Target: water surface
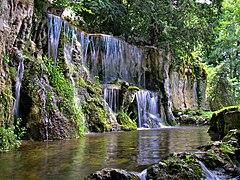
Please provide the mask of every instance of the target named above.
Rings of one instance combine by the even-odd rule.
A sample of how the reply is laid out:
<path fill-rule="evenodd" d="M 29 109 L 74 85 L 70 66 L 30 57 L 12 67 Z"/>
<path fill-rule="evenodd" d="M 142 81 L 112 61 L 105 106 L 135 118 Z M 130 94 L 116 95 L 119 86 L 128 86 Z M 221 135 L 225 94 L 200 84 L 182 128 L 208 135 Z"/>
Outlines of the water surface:
<path fill-rule="evenodd" d="M 129 171 L 140 171 L 152 164 L 156 163 L 171 153 L 175 152 L 190 151 L 195 151 L 195 148 L 206 144 L 211 140 L 207 133 L 207 127 L 179 127 L 177 128 L 169 128 L 146 130 L 141 130 L 129 132 L 117 132 L 98 134 L 89 134 L 82 138 L 75 140 L 70 140 L 47 142 L 23 142 L 21 147 L 16 151 L 8 153 L 0 153 L 0 179 L 17 179 L 21 180 L 34 179 L 80 179 L 91 173 L 106 167 L 118 168 L 125 169 Z"/>

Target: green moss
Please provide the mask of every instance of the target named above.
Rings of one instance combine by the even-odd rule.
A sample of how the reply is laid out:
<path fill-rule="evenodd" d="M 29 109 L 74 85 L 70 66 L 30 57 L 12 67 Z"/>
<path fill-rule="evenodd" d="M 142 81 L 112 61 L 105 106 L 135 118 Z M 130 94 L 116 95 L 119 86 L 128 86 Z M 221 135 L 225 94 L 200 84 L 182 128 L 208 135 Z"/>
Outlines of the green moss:
<path fill-rule="evenodd" d="M 222 115 L 230 111 L 233 111 L 240 110 L 240 107 L 238 106 L 227 106 L 229 107 L 225 107 L 215 112 L 214 111 L 214 116 L 217 116 Z"/>
<path fill-rule="evenodd" d="M 128 90 L 135 90 L 139 91 L 141 89 L 139 87 L 135 86 L 130 86 L 129 85 Z"/>
<path fill-rule="evenodd" d="M 122 130 L 127 131 L 135 130 L 137 129 L 137 125 L 135 121 L 134 121 L 124 112 L 119 112 L 117 118 L 117 120 L 120 125 Z"/>
<path fill-rule="evenodd" d="M 229 106 L 231 107 L 226 107 L 221 109 L 217 111 L 213 114 L 211 119 L 210 124 L 209 132 L 213 134 L 213 135 L 217 135 L 220 137 L 217 137 L 221 139 L 232 129 L 240 129 L 239 117 L 240 115 L 240 107 L 238 106 Z"/>
<path fill-rule="evenodd" d="M 214 112 L 209 111 L 197 110 L 186 110 L 186 111 L 182 113 L 189 115 L 191 117 L 198 117 L 207 118 L 211 118 L 213 113 Z"/>
<path fill-rule="evenodd" d="M 45 58 L 44 56 L 43 60 L 37 60 L 33 61 L 30 57 L 28 61 L 25 61 L 26 67 L 32 67 L 30 72 L 27 68 L 24 75 L 22 91 L 25 94 L 22 99 L 28 107 L 28 111 L 25 118 L 26 120 L 30 138 L 36 140 L 40 140 L 45 137 L 41 129 L 44 125 L 44 115 L 49 117 L 54 125 L 54 123 L 61 124 L 63 127 L 64 132 L 63 133 L 57 125 L 52 128 L 51 133 L 54 131 L 61 131 L 60 133 L 56 133 L 51 137 L 54 139 L 62 139 L 66 137 L 69 138 L 83 135 L 85 131 L 85 125 L 83 119 L 84 119 L 82 109 L 80 106 L 76 105 L 74 91 L 76 90 L 73 86 L 70 78 L 65 75 L 65 70 L 60 60 L 55 66 L 52 59 Z"/>
<path fill-rule="evenodd" d="M 92 132 L 106 132 L 111 131 L 111 125 L 108 120 L 107 117 L 107 112 L 104 105 L 104 101 L 103 101 L 100 99 L 95 98 L 91 98 L 85 102 L 82 102 L 83 110 L 83 112 L 86 118 L 87 128 Z"/>
<path fill-rule="evenodd" d="M 64 75 L 62 67 L 58 64 L 55 67 L 53 60 L 46 57 L 43 58 L 45 59 L 43 59 L 46 66 L 49 74 L 50 76 L 50 80 L 51 84 L 54 88 L 57 93 L 62 97 L 67 99 L 70 101 L 71 105 L 74 105 L 74 93 L 73 95 L 74 90 L 72 84 Z"/>
<path fill-rule="evenodd" d="M 147 179 L 198 179 L 200 180 L 202 177 L 202 170 L 200 165 L 197 161 L 195 157 L 190 154 L 182 153 L 180 154 L 175 154 L 171 155 L 168 159 L 162 161 L 156 165 L 153 166 L 147 170 L 148 174 L 147 175 Z"/>
<path fill-rule="evenodd" d="M 9 64 L 11 64 L 11 60 L 9 55 L 2 53 L 1 56 L 2 64 L 0 67 L 0 71 L 5 75 L 0 78 L 0 152 L 4 151 L 9 151 L 15 148 L 19 147 L 20 143 L 18 140 L 19 136 L 16 132 L 20 132 L 18 128 L 19 123 L 18 125 L 20 119 L 15 120 L 15 125 L 13 124 L 14 120 L 13 114 L 12 112 L 13 102 L 14 100 L 12 88 L 12 81 L 14 76 L 15 75 L 10 73 L 15 73 L 16 71 L 14 67 Z"/>

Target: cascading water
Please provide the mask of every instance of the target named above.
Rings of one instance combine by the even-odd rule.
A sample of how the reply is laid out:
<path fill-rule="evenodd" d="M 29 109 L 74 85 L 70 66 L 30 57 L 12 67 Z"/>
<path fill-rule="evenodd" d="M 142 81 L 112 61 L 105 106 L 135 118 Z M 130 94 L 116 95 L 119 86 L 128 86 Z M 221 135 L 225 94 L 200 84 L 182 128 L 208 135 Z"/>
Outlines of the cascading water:
<path fill-rule="evenodd" d="M 77 44 L 81 44 L 82 61 L 85 66 L 88 67 L 90 73 L 94 76 L 99 76 L 103 82 L 108 82 L 112 80 L 121 79 L 139 86 L 145 88 L 145 73 L 144 69 L 145 65 L 145 53 L 143 49 L 131 45 L 121 40 L 108 35 L 98 34 L 88 34 L 80 31 L 76 28 L 70 25 L 57 16 L 49 14 L 49 46 L 48 44 L 49 57 L 53 58 L 55 61 L 57 57 L 59 39 L 61 31 L 62 23 L 64 23 L 64 30 L 65 28 L 64 37 L 68 36 L 67 37 L 68 41 L 68 48 L 75 48 L 70 45 Z"/>
<path fill-rule="evenodd" d="M 18 119 L 19 117 L 19 108 L 20 98 L 21 82 L 23 77 L 24 71 L 24 57 L 18 58 L 19 60 L 19 61 L 17 73 L 16 79 L 15 90 L 15 99 L 13 107 L 13 112 L 15 119 Z"/>
<path fill-rule="evenodd" d="M 56 65 L 56 62 L 58 51 L 59 40 L 61 32 L 62 22 L 61 18 L 57 16 L 55 16 L 51 14 L 49 14 L 48 17 L 49 21 L 48 32 L 48 52 L 49 58 L 52 58 Z"/>
<path fill-rule="evenodd" d="M 75 84 L 76 85 L 73 75 L 74 77 L 74 71 L 75 65 L 73 62 L 74 51 L 80 50 L 81 49 L 81 45 L 77 37 L 78 33 L 77 29 L 71 26 L 66 22 L 64 22 L 64 58 L 67 65 L 68 66 L 69 74 L 70 79 L 71 79 L 74 90 L 74 96 L 75 106 L 79 108 L 80 100 L 78 97 L 78 96 L 77 92 Z"/>
<path fill-rule="evenodd" d="M 137 104 L 138 108 L 138 127 L 141 128 L 143 127 L 148 128 L 155 128 L 164 127 L 162 120 L 159 116 L 158 111 L 158 93 L 145 90 L 141 90 L 136 93 Z"/>
<path fill-rule="evenodd" d="M 119 89 L 118 87 L 114 87 L 108 86 L 109 87 L 105 87 L 103 91 L 104 95 L 104 99 L 108 104 L 110 108 L 111 108 L 114 113 L 118 113 L 116 112 L 120 109 L 119 100 Z"/>
<path fill-rule="evenodd" d="M 73 51 L 80 51 L 81 55 L 81 61 L 92 76 L 99 76 L 101 81 L 105 83 L 109 83 L 113 80 L 120 79 L 136 85 L 145 89 L 145 84 L 146 54 L 144 49 L 131 45 L 121 40 L 108 35 L 96 34 L 89 34 L 80 31 L 76 28 L 72 26 L 53 15 L 49 15 L 50 22 L 49 35 L 50 42 L 49 47 L 49 53 L 52 58 L 56 60 L 57 53 L 57 49 L 62 23 L 64 23 L 64 58 L 69 70 L 69 75 L 73 85 L 75 88 L 74 73 L 74 63 L 75 59 L 73 56 Z M 162 127 L 162 121 L 158 113 L 158 97 L 157 93 L 141 90 L 136 95 L 138 107 L 138 127 Z M 111 89 L 104 89 L 104 98 L 115 113 L 118 109 L 118 95 L 117 90 Z M 79 104 L 76 91 L 74 91 L 75 95 L 76 105 Z M 56 26 L 52 24 L 50 23 L 56 23 Z"/>
<path fill-rule="evenodd" d="M 130 45 L 116 38 L 106 35 L 89 35 L 90 39 L 90 56 L 91 58 L 89 62 L 90 63 L 89 67 L 90 71 L 93 75 L 97 75 L 100 76 L 102 81 L 106 83 L 113 81 L 111 80 L 121 79 L 126 81 L 137 85 L 140 87 L 145 87 L 145 74 L 144 70 L 145 64 L 145 55 L 144 51 L 139 48 L 135 46 Z"/>
<path fill-rule="evenodd" d="M 198 161 L 202 168 L 203 172 L 203 178 L 202 179 L 216 180 L 220 180 L 219 176 L 213 172 L 208 169 L 204 164 L 203 162 L 199 161 Z"/>

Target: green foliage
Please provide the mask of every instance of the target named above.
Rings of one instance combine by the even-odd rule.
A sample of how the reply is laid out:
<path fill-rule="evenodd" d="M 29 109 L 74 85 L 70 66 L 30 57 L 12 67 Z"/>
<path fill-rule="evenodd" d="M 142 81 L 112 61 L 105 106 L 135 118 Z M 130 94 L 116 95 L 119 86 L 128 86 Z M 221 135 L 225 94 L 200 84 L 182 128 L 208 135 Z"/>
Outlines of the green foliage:
<path fill-rule="evenodd" d="M 45 11 L 45 7 L 47 7 L 46 4 L 47 3 L 42 0 L 34 0 L 34 7 L 38 14 L 39 15 L 40 15 L 44 16 L 46 12 Z"/>
<path fill-rule="evenodd" d="M 117 120 L 120 125 L 122 130 L 126 131 L 137 130 L 137 126 L 136 122 L 131 119 L 125 112 L 119 112 L 117 116 Z"/>
<path fill-rule="evenodd" d="M 222 4 L 221 12 L 222 12 L 217 25 L 215 29 L 215 40 L 212 46 L 211 51 L 206 58 L 207 62 L 215 67 L 216 74 L 215 72 L 210 80 L 210 87 L 209 100 L 213 110 L 215 110 L 228 105 L 240 104 L 240 58 L 239 54 L 240 46 L 240 32 L 239 28 L 240 22 L 240 14 L 239 16 L 240 8 L 240 0 L 232 1 L 224 0 Z"/>
<path fill-rule="evenodd" d="M 86 12 L 90 14 L 92 13 L 91 10 L 88 9 L 84 6 L 83 1 L 79 1 L 65 0 L 56 0 L 53 2 L 53 6 L 59 8 L 67 8 L 67 7 L 71 8 L 76 12 L 80 13 L 82 12 Z M 91 0 L 86 0 L 86 2 L 90 1 Z"/>
<path fill-rule="evenodd" d="M 187 110 L 183 113 L 189 115 L 191 117 L 196 117 L 211 118 L 213 113 L 214 112 L 209 111 L 197 110 Z"/>
<path fill-rule="evenodd" d="M 209 84 L 210 84 L 208 92 L 208 99 L 210 106 L 211 109 L 213 110 L 217 110 L 227 106 L 235 105 L 239 103 L 240 101 L 240 96 L 238 91 L 236 90 L 238 89 L 240 84 L 234 84 L 229 76 L 229 70 L 227 66 L 222 65 L 222 66 L 219 67 L 219 69 L 212 77 Z"/>
<path fill-rule="evenodd" d="M 87 125 L 88 129 L 92 132 L 108 132 L 111 130 L 111 126 L 107 118 L 107 112 L 105 108 L 104 102 L 100 99 L 95 98 L 91 98 L 85 102 L 81 102 L 83 103 L 83 111 L 87 120 Z"/>
<path fill-rule="evenodd" d="M 53 1 L 53 6 L 54 6 L 58 8 L 62 8 L 69 7 L 70 6 L 72 1 L 70 0 L 57 0 Z"/>
<path fill-rule="evenodd" d="M 43 59 L 46 66 L 49 74 L 50 76 L 51 85 L 52 85 L 57 93 L 62 97 L 70 101 L 72 106 L 73 104 L 74 106 L 74 89 L 72 85 L 71 81 L 66 79 L 63 73 L 63 70 L 60 64 L 54 65 L 54 64 L 53 60 L 48 58 L 45 55 L 44 59 Z"/>
<path fill-rule="evenodd" d="M 10 61 L 10 57 L 6 54 L 2 52 L 1 56 L 2 56 L 3 63 L 8 64 Z"/>
<path fill-rule="evenodd" d="M 101 95 L 102 95 L 102 87 L 99 81 L 99 77 L 95 75 L 95 81 L 89 81 L 85 82 L 84 79 L 80 79 L 79 85 L 80 83 L 82 87 L 83 86 L 86 86 L 83 88 L 86 88 L 87 92 L 85 92 L 86 97 L 87 96 L 86 100 L 81 101 L 82 109 L 83 113 L 85 117 L 85 122 L 87 127 L 90 132 L 108 132 L 112 130 L 112 127 L 108 119 L 108 113 L 106 107 L 105 102 Z"/>
<path fill-rule="evenodd" d="M 11 125 L 13 121 L 12 109 L 13 103 L 13 96 L 11 80 L 11 76 L 9 73 L 9 67 L 10 59 L 9 55 L 3 53 L 1 54 L 2 58 L 2 67 L 1 65 L 0 70 L 2 73 L 3 71 L 5 75 L 0 78 L 0 124 L 2 127 Z"/>
<path fill-rule="evenodd" d="M 77 126 L 79 134 L 79 135 L 83 135 L 86 130 L 85 129 L 85 125 L 83 121 L 83 117 L 84 117 L 81 106 L 76 104 L 75 101 L 74 91 L 76 91 L 72 84 L 70 80 L 66 78 L 63 72 L 63 68 L 61 63 L 59 62 L 61 61 L 57 61 L 57 64 L 55 65 L 52 59 L 50 59 L 45 56 L 43 60 L 47 68 L 47 72 L 49 73 L 49 77 L 52 87 L 54 87 L 54 90 L 62 99 L 59 105 L 60 110 L 65 114 L 71 122 L 75 122 Z M 53 94 L 49 93 L 51 94 L 48 94 L 48 101 L 51 102 L 53 98 Z M 69 112 L 73 111 L 73 114 Z M 55 108 L 53 107 L 48 107 L 51 108 Z"/>
<path fill-rule="evenodd" d="M 21 119 L 17 119 L 17 122 L 15 126 L 9 126 L 9 127 L 5 125 L 1 126 L 0 127 L 0 152 L 4 152 L 12 150 L 19 147 L 21 143 L 19 140 L 24 134 L 25 132 L 25 128 L 20 128 L 20 125 Z"/>

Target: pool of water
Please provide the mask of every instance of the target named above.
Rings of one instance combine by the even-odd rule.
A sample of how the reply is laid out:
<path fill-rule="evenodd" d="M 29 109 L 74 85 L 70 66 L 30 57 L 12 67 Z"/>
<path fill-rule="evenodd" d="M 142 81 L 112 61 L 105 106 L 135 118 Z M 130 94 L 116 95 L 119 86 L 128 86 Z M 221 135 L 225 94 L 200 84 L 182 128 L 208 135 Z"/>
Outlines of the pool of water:
<path fill-rule="evenodd" d="M 205 145 L 211 140 L 207 132 L 207 127 L 177 127 L 175 128 L 168 128 L 145 130 L 141 130 L 129 132 L 117 132 L 97 134 L 88 134 L 82 138 L 73 140 L 67 140 L 47 142 L 23 142 L 21 147 L 15 151 L 7 153 L 0 153 L 0 179 L 25 179 L 23 180 L 32 179 L 80 179 L 100 169 L 108 167 L 125 169 L 129 171 L 140 171 L 152 164 L 156 163 L 171 153 L 175 152 L 190 151 L 195 151 L 195 148 L 199 146 Z"/>

